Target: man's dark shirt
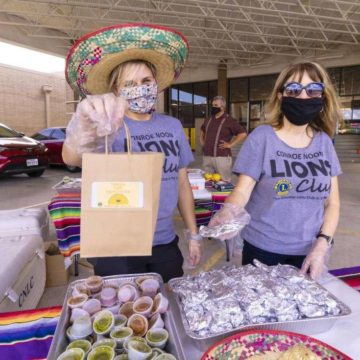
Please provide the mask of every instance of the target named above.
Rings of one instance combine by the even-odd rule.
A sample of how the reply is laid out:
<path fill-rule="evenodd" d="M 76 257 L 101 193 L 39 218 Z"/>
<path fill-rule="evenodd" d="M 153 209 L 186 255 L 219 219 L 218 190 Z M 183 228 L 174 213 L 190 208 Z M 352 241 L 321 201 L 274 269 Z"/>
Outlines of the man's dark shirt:
<path fill-rule="evenodd" d="M 225 112 L 223 115 L 216 119 L 214 115 L 205 120 L 201 128 L 205 135 L 205 143 L 203 148 L 204 156 L 212 156 L 210 157 L 218 156 L 222 157 L 231 156 L 231 149 L 226 148 L 220 150 L 219 145 L 221 141 L 230 142 L 233 137 L 241 133 L 246 133 L 246 130 L 239 124 L 240 123 Z M 219 133 L 219 127 L 221 128 Z"/>

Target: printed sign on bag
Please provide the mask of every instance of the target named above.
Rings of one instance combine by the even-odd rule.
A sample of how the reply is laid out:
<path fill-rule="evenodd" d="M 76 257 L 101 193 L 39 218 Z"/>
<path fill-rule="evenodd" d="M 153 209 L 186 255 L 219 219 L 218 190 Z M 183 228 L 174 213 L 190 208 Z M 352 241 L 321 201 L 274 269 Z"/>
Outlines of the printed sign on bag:
<path fill-rule="evenodd" d="M 144 203 L 144 198 L 143 189 L 144 187 L 142 182 L 137 182 L 123 181 L 121 182 L 96 182 L 92 183 L 91 206 L 94 208 L 112 208 L 114 207 L 139 208 L 143 207 Z"/>

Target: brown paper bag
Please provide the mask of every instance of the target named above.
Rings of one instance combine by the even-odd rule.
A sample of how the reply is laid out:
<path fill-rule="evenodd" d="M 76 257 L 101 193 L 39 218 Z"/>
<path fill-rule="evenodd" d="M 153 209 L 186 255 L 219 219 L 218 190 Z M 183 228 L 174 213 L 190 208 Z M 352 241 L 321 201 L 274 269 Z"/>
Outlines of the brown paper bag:
<path fill-rule="evenodd" d="M 147 152 L 131 153 L 131 148 L 128 153 L 119 153 L 105 154 L 91 153 L 83 154 L 82 161 L 81 227 L 80 236 L 80 251 L 81 257 L 134 256 L 142 256 L 151 255 L 153 237 L 156 226 L 159 203 L 162 172 L 164 153 Z"/>

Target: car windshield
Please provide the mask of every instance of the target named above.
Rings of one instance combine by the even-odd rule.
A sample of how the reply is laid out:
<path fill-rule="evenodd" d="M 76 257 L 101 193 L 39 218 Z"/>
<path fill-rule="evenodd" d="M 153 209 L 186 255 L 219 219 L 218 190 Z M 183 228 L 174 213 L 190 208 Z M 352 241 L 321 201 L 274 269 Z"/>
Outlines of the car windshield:
<path fill-rule="evenodd" d="M 9 138 L 18 137 L 22 137 L 22 134 L 19 133 L 13 130 L 6 127 L 0 125 L 0 138 Z"/>

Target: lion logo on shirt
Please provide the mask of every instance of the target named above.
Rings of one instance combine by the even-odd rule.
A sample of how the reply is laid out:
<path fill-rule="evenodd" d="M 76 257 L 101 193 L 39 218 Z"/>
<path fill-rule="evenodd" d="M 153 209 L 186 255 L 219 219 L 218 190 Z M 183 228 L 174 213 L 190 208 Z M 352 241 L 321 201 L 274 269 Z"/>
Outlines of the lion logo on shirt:
<path fill-rule="evenodd" d="M 293 187 L 290 181 L 289 181 L 285 179 L 282 179 L 278 180 L 274 187 L 274 191 L 275 190 L 277 195 L 280 196 L 286 196 Z"/>

